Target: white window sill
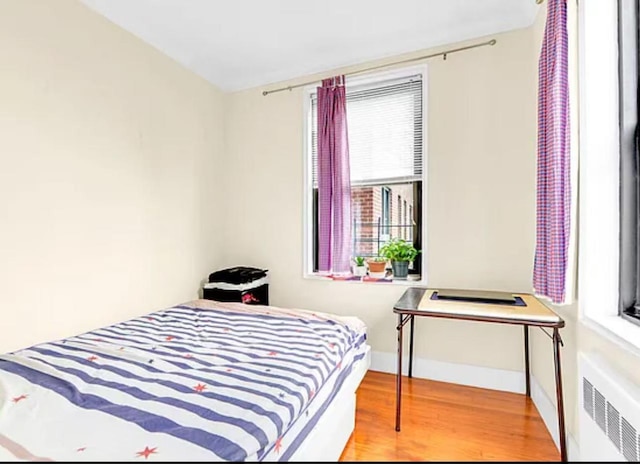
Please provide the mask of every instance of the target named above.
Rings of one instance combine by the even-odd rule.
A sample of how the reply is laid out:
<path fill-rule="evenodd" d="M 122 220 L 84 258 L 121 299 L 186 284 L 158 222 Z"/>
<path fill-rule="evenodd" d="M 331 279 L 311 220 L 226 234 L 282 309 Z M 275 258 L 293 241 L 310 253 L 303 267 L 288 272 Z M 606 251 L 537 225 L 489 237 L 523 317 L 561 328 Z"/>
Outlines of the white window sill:
<path fill-rule="evenodd" d="M 623 349 L 631 352 L 636 355 L 640 356 L 640 325 L 637 325 L 617 315 L 599 315 L 597 316 L 585 316 L 582 320 L 584 325 Z"/>
<path fill-rule="evenodd" d="M 306 279 L 331 282 L 345 283 L 363 285 L 361 284 L 370 285 L 391 286 L 395 285 L 406 286 L 426 286 L 426 281 L 423 279 L 418 280 L 404 279 L 380 279 L 364 280 L 360 277 L 350 276 L 344 276 L 347 278 L 338 277 L 334 276 L 334 277 L 316 273 L 305 273 L 303 277 Z"/>

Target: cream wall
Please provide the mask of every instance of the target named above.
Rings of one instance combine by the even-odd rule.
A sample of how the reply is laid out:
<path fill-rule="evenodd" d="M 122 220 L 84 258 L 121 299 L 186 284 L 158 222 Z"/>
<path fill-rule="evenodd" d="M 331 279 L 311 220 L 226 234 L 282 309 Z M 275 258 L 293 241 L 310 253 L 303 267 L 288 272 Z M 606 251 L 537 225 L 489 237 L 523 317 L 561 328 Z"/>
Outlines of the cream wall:
<path fill-rule="evenodd" d="M 223 144 L 222 95 L 217 89 L 79 3 L 71 0 L 3 0 L 0 4 L 0 298 L 0 353 L 43 341 L 67 336 L 196 297 L 202 278 L 217 265 L 216 236 L 220 223 L 215 194 Z"/>
<path fill-rule="evenodd" d="M 429 285 L 530 291 L 535 227 L 535 64 L 531 59 L 532 30 L 527 29 L 496 35 L 497 45 L 448 56 L 446 61 L 439 59 L 429 61 L 427 226 L 426 253 Z M 398 285 L 328 282 L 303 278 L 303 93 L 301 89 L 262 96 L 262 87 L 228 95 L 226 127 L 226 154 L 218 168 L 226 174 L 221 184 L 225 192 L 221 256 L 222 265 L 254 265 L 270 269 L 272 304 L 358 315 L 369 325 L 369 342 L 377 352 L 395 353 L 396 330 L 392 307 L 406 287 Z M 423 358 L 515 370 L 522 370 L 522 328 L 453 321 L 418 321 L 416 355 Z M 318 76 L 308 76 L 293 83 L 311 80 Z M 434 49 L 405 56 L 418 56 Z M 338 72 L 360 69 L 355 66 Z"/>

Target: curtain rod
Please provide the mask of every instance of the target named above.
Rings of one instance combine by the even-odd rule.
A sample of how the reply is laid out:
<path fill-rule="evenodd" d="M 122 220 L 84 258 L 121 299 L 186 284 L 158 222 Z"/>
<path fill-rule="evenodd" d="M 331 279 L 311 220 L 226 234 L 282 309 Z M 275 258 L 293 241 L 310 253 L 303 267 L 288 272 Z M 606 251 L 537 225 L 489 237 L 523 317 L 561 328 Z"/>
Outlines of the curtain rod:
<path fill-rule="evenodd" d="M 467 50 L 484 46 L 494 46 L 497 42 L 495 38 L 489 41 L 453 49 L 448 50 L 441 52 L 409 59 L 398 61 L 391 63 L 375 66 L 348 73 L 344 73 L 345 76 L 359 74 L 379 69 L 401 64 L 423 60 L 443 55 L 445 60 L 447 55 Z M 263 96 L 267 96 L 269 94 L 306 86 L 319 82 L 322 79 L 316 79 L 316 80 L 288 86 L 271 90 L 266 90 L 262 92 Z"/>

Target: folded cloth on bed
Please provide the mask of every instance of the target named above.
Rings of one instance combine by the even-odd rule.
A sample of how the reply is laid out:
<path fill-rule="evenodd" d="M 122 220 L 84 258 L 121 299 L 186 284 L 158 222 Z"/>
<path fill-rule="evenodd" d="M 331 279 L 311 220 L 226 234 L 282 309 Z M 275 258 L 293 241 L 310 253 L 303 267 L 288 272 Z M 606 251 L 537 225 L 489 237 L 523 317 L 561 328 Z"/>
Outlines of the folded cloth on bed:
<path fill-rule="evenodd" d="M 33 459 L 126 461 L 135 459 L 229 461 L 276 459 L 284 452 L 282 438 L 289 429 L 296 428 L 304 433 L 303 419 L 321 408 L 313 402 L 317 396 L 328 402 L 332 395 L 323 388 L 328 382 L 337 386 L 366 345 L 366 327 L 359 319 L 301 310 L 197 300 L 63 340 L 38 345 L 0 357 L 0 460 L 28 460 Z"/>

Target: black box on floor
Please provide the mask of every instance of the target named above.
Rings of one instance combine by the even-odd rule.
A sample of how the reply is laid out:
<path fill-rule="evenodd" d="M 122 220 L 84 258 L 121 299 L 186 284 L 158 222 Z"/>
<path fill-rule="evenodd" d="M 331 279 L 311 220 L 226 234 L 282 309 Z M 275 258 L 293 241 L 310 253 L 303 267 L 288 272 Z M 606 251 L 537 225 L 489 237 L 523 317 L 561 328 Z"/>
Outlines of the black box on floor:
<path fill-rule="evenodd" d="M 203 298 L 213 300 L 225 302 L 241 302 L 246 304 L 261 305 L 269 305 L 269 287 L 267 271 L 262 269 L 247 267 L 235 267 L 213 272 L 209 277 L 209 282 L 203 286 Z"/>

